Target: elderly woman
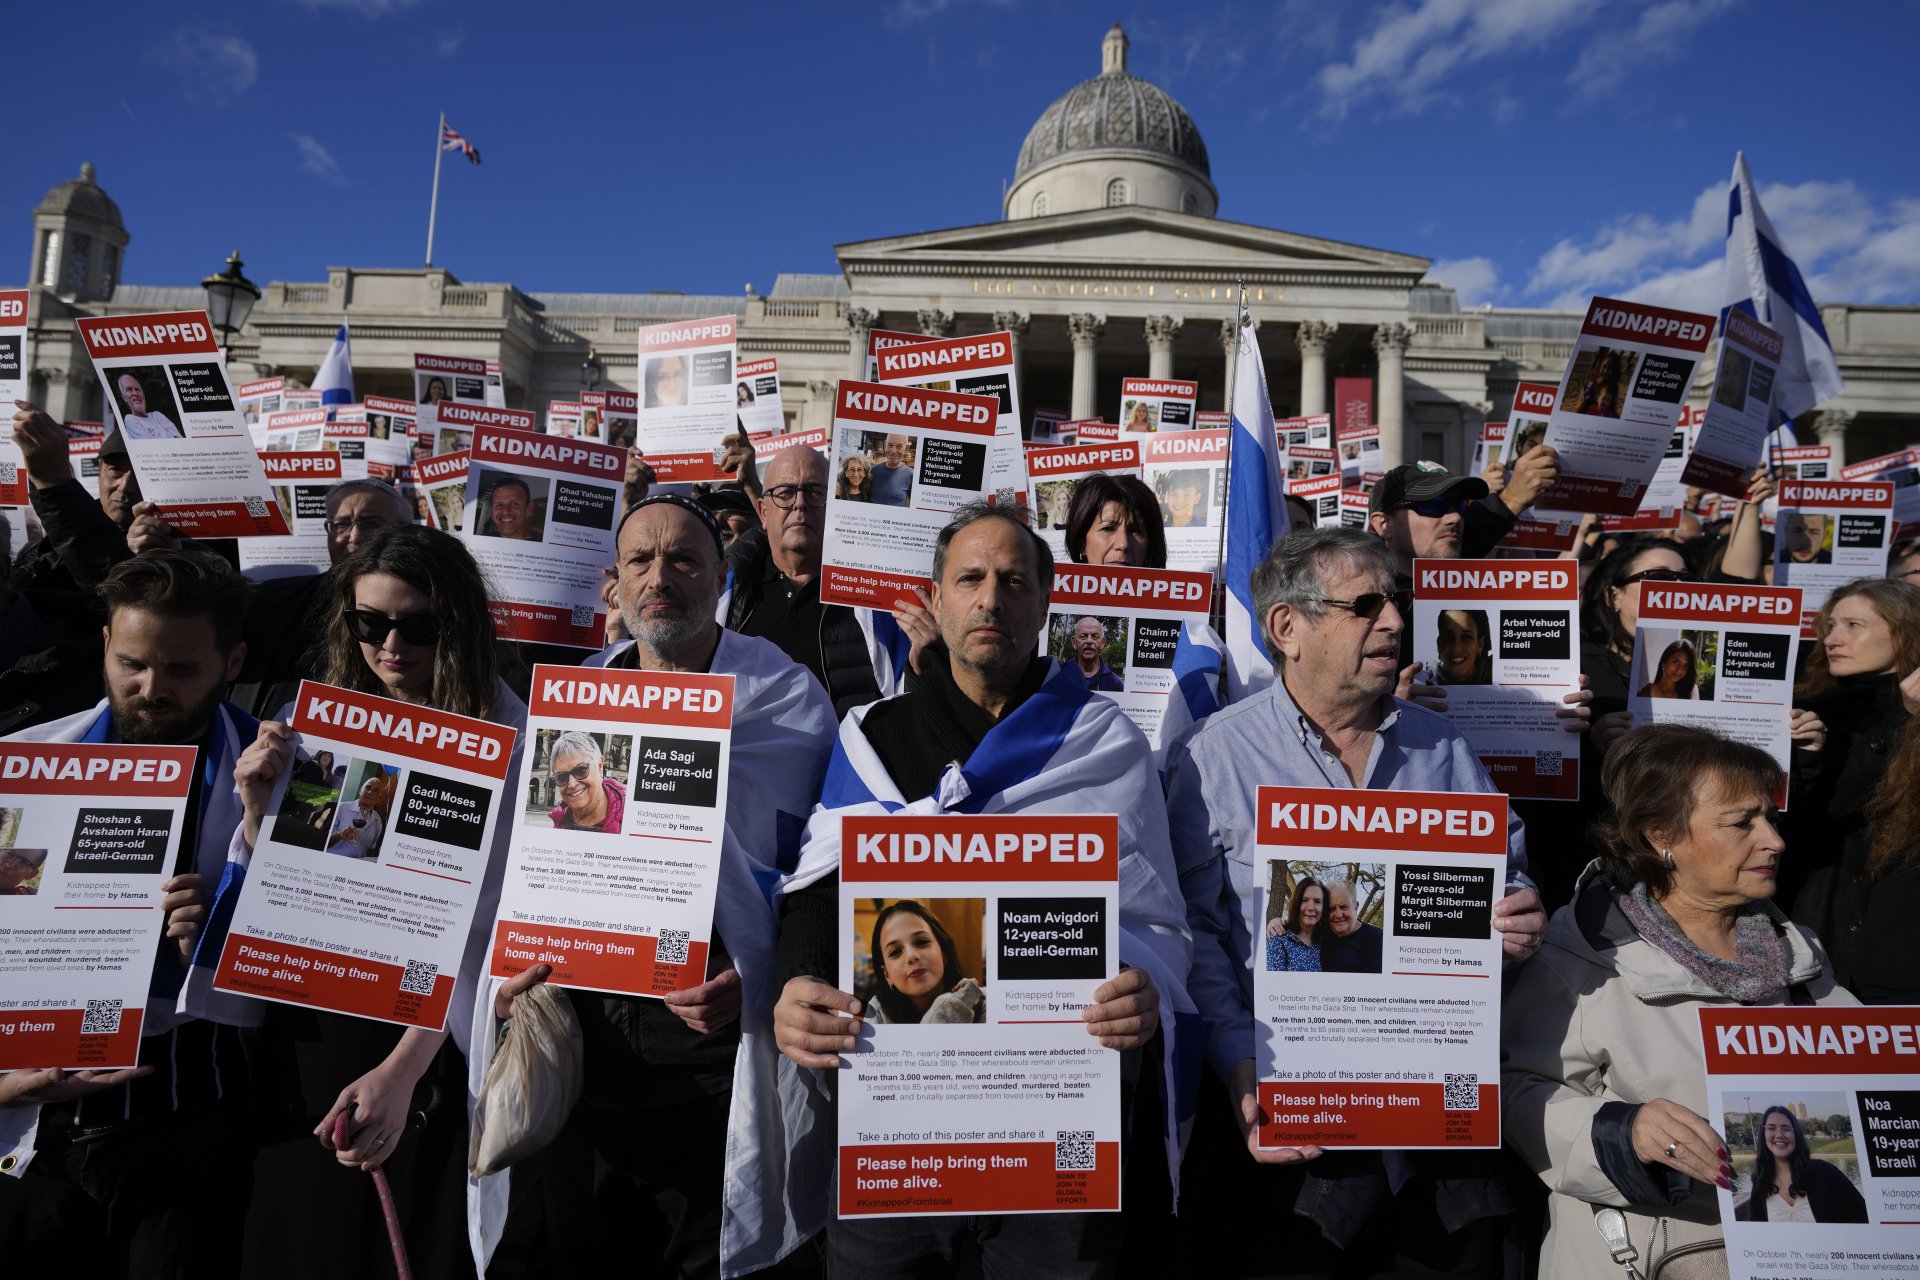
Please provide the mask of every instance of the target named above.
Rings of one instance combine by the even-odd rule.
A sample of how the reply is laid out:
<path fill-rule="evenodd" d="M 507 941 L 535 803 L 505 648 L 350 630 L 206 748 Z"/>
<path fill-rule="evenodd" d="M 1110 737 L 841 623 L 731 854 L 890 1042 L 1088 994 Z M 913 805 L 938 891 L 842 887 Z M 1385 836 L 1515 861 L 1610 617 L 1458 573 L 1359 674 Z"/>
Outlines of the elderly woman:
<path fill-rule="evenodd" d="M 1714 1186 L 1731 1189 L 1732 1170 L 1724 1141 L 1708 1120 L 1697 1011 L 1715 1005 L 1854 1004 L 1854 997 L 1835 985 L 1814 935 L 1787 921 L 1771 902 L 1784 850 L 1769 801 L 1780 771 L 1769 755 L 1699 727 L 1663 724 L 1632 731 L 1610 750 L 1601 778 L 1611 812 L 1593 827 L 1597 858 L 1581 876 L 1573 903 L 1554 913 L 1540 954 L 1520 972 L 1504 1003 L 1504 1139 L 1548 1184 L 1552 1217 L 1540 1271 L 1556 1280 L 1616 1280 L 1622 1273 L 1592 1222 L 1595 1207 L 1622 1208 L 1645 1275 L 1675 1252 L 1715 1248 L 1721 1237 Z"/>
<path fill-rule="evenodd" d="M 1787 1107 L 1775 1104 L 1764 1111 L 1757 1139 L 1753 1183 L 1747 1199 L 1735 1211 L 1741 1221 L 1805 1223 L 1865 1223 L 1869 1221 L 1863 1196 L 1843 1171 L 1831 1163 L 1813 1158 L 1799 1118 Z"/>
<path fill-rule="evenodd" d="M 554 743 L 551 755 L 551 779 L 558 802 L 549 815 L 555 827 L 565 830 L 619 833 L 622 828 L 626 791 L 617 779 L 605 776 L 603 752 L 593 738 L 585 733 L 571 731 L 562 734 Z"/>

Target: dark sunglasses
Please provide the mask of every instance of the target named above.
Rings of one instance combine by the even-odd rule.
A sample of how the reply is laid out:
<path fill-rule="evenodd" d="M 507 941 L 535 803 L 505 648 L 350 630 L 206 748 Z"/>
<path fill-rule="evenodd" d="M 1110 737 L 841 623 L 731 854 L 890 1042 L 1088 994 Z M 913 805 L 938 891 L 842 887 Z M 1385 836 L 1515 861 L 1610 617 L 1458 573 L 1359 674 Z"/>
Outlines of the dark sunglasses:
<path fill-rule="evenodd" d="M 553 785 L 557 787 L 564 787 L 570 778 L 573 782 L 585 782 L 594 765 L 589 762 L 577 765 L 570 769 L 555 772 L 550 775 Z"/>
<path fill-rule="evenodd" d="M 1443 495 L 1418 502 L 1410 502 L 1402 504 L 1407 509 L 1427 518 L 1441 518 L 1451 514 L 1464 515 L 1474 503 L 1475 499 Z"/>
<path fill-rule="evenodd" d="M 440 636 L 439 620 L 431 612 L 420 612 L 397 618 L 366 610 L 345 610 L 342 616 L 350 634 L 359 642 L 376 646 L 383 644 L 390 632 L 397 631 L 404 643 L 421 646 L 436 644 Z"/>
<path fill-rule="evenodd" d="M 1692 582 L 1697 580 L 1694 574 L 1688 571 L 1663 568 L 1650 568 L 1629 575 L 1622 580 L 1623 584 L 1646 581 L 1663 582 Z"/>
<path fill-rule="evenodd" d="M 1387 593 L 1373 592 L 1361 594 L 1349 600 L 1321 597 L 1320 603 L 1348 609 L 1357 617 L 1372 621 L 1378 618 L 1387 602 L 1391 601 L 1403 619 L 1410 616 L 1414 593 L 1406 588 Z"/>

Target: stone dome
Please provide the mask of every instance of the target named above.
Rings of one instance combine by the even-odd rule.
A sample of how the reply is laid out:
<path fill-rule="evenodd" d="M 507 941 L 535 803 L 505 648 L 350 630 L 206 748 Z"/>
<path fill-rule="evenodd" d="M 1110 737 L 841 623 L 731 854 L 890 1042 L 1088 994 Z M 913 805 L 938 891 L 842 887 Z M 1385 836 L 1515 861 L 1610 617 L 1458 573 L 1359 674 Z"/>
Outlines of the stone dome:
<path fill-rule="evenodd" d="M 118 205 L 97 184 L 94 165 L 84 162 L 77 179 L 60 184 L 49 191 L 40 206 L 35 210 L 36 214 L 75 217 L 105 223 L 117 228 L 125 228 Z"/>
<path fill-rule="evenodd" d="M 1210 166 L 1206 145 L 1187 111 L 1175 99 L 1154 84 L 1131 75 L 1126 70 L 1127 37 L 1117 23 L 1103 41 L 1103 71 L 1099 76 L 1082 82 L 1052 103 L 1032 126 L 1021 149 L 1016 168 L 1015 183 L 1043 165 L 1078 152 L 1119 149 L 1148 153 L 1180 163 L 1210 182 Z"/>

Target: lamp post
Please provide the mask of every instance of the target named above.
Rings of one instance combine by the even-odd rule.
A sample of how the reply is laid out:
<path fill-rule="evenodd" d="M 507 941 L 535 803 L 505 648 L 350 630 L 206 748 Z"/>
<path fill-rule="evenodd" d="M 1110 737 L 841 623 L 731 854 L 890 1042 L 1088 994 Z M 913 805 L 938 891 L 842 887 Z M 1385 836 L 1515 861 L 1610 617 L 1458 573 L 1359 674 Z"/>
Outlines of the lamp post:
<path fill-rule="evenodd" d="M 261 293 L 260 289 L 243 275 L 243 265 L 236 250 L 228 258 L 223 272 L 203 278 L 202 284 L 207 294 L 209 318 L 216 329 L 222 334 L 229 359 L 233 337 L 242 329 Z"/>
<path fill-rule="evenodd" d="M 587 391 L 597 390 L 604 376 L 604 363 L 598 356 L 594 348 L 590 346 L 589 350 L 580 367 L 580 379 L 582 387 Z"/>

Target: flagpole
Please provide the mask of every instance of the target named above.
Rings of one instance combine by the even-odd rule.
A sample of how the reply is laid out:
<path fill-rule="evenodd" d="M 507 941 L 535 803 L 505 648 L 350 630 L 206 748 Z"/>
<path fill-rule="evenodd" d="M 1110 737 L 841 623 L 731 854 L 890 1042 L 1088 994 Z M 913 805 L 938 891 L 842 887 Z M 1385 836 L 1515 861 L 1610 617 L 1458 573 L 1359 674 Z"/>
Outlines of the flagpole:
<path fill-rule="evenodd" d="M 1232 443 L 1235 429 L 1234 413 L 1240 358 L 1240 339 L 1250 319 L 1246 309 L 1247 296 L 1244 275 L 1236 278 L 1236 300 L 1234 312 L 1235 338 L 1235 355 L 1228 373 L 1229 380 L 1227 400 L 1229 439 L 1222 476 L 1223 487 L 1215 564 L 1215 605 L 1210 611 L 1218 633 L 1225 635 L 1224 615 L 1225 593 L 1223 588 L 1227 529 L 1226 507 L 1231 490 Z M 1221 679 L 1225 680 L 1225 667 L 1223 662 Z"/>
<path fill-rule="evenodd" d="M 439 116 L 436 134 L 434 174 L 430 211 L 425 264 L 430 269 L 432 265 L 434 236 L 437 213 L 437 200 L 440 181 L 441 162 L 444 152 L 445 122 L 444 111 Z"/>

